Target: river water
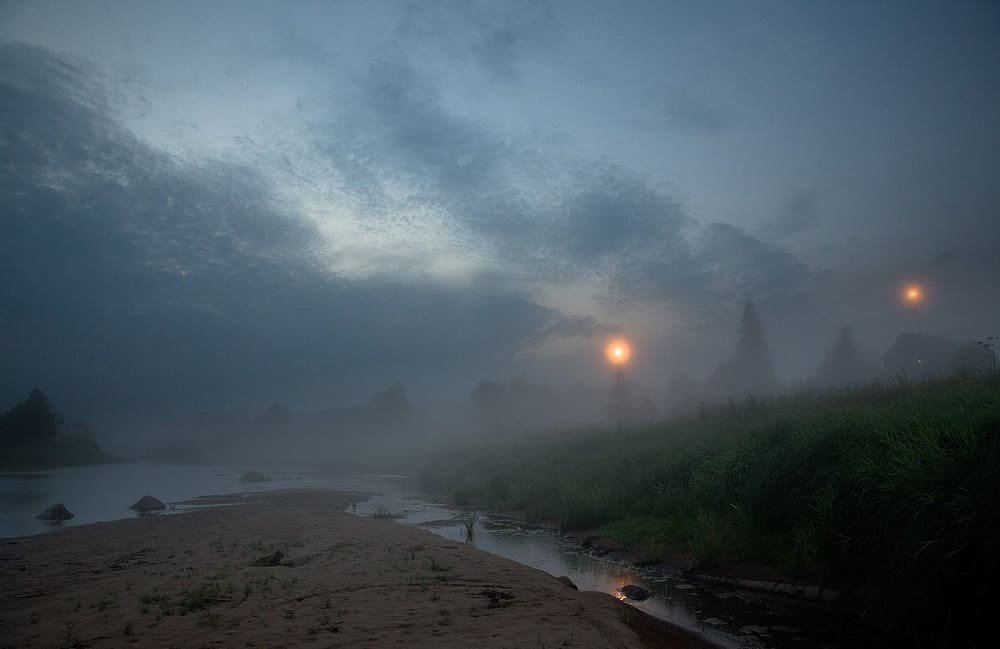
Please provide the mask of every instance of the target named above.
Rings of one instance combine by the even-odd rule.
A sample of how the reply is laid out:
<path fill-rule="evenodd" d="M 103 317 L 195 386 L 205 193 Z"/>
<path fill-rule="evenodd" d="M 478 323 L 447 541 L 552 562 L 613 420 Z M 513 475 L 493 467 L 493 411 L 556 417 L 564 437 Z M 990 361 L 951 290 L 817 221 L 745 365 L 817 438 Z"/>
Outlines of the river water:
<path fill-rule="evenodd" d="M 641 585 L 653 594 L 648 600 L 628 603 L 653 615 L 698 632 L 720 646 L 783 649 L 790 647 L 851 647 L 872 640 L 858 635 L 858 629 L 821 606 L 803 606 L 780 597 L 748 593 L 689 581 L 681 575 L 664 574 L 637 568 L 625 562 L 598 557 L 553 530 L 526 524 L 515 518 L 482 512 L 471 543 L 479 549 L 559 576 L 566 575 L 582 590 L 606 592 L 620 598 L 620 589 L 627 584 Z M 32 473 L 0 473 L 0 538 L 43 533 L 52 526 L 33 518 L 51 503 L 62 502 L 76 516 L 64 525 L 78 525 L 135 516 L 128 506 L 146 493 L 171 504 L 206 495 L 294 488 L 326 488 L 364 493 L 348 510 L 362 516 L 388 510 L 399 523 L 416 525 L 449 539 L 466 542 L 464 524 L 457 518 L 462 512 L 422 495 L 406 477 L 369 475 L 335 476 L 291 472 L 269 471 L 270 482 L 244 483 L 239 478 L 247 467 L 201 467 L 135 463 L 61 468 Z M 182 505 L 172 511 L 185 511 Z"/>

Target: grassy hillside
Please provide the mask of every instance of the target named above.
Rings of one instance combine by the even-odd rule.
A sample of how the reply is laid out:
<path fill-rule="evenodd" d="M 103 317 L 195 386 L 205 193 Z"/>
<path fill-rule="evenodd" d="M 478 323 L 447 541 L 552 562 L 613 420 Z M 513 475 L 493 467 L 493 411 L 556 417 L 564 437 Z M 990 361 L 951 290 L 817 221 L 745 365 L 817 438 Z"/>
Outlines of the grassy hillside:
<path fill-rule="evenodd" d="M 984 592 L 998 572 L 994 551 L 1000 544 L 1000 380 L 996 377 L 955 377 L 926 383 L 881 385 L 718 408 L 695 418 L 633 430 L 584 432 L 457 451 L 432 461 L 423 474 L 425 487 L 456 500 L 525 511 L 530 517 L 557 521 L 567 530 L 601 528 L 649 552 L 663 550 L 688 552 L 707 565 L 747 561 L 767 564 L 811 580 L 842 585 L 862 585 L 872 592 L 901 594 L 908 610 L 917 611 Z"/>

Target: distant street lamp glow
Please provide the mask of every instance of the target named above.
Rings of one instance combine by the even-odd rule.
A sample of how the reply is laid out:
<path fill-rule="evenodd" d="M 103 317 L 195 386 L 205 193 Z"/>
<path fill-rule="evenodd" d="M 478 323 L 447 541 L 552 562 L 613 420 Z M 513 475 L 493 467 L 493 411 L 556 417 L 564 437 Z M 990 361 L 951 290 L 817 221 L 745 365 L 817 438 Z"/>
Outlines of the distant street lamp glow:
<path fill-rule="evenodd" d="M 905 287 L 903 293 L 903 298 L 906 303 L 913 306 L 920 304 L 924 298 L 924 290 L 918 285 L 912 284 Z"/>
<path fill-rule="evenodd" d="M 615 339 L 608 343 L 605 351 L 608 361 L 614 365 L 622 366 L 627 363 L 630 359 L 632 352 L 630 344 L 626 341 L 622 339 Z"/>

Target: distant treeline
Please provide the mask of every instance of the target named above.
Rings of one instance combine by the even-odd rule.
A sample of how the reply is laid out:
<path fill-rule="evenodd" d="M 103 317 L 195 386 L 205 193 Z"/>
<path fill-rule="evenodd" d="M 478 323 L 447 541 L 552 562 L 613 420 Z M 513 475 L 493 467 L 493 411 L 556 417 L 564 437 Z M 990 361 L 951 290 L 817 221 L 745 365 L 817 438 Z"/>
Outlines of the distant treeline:
<path fill-rule="evenodd" d="M 46 395 L 39 389 L 34 389 L 26 398 L 0 415 L 0 470 L 25 470 L 61 466 L 107 463 L 119 460 L 102 451 L 94 439 L 94 434 L 89 425 L 81 421 L 64 422 L 63 418 L 55 411 Z"/>
<path fill-rule="evenodd" d="M 789 385 L 780 385 L 774 370 L 770 349 L 763 325 L 753 302 L 747 302 L 743 311 L 738 339 L 732 356 L 720 364 L 701 382 L 689 374 L 682 373 L 671 376 L 668 381 L 664 413 L 671 416 L 692 414 L 700 408 L 733 400 L 740 401 L 749 397 L 768 397 L 776 394 L 862 385 L 878 380 L 917 380 L 950 375 L 959 371 L 984 374 L 999 370 L 997 352 L 1000 341 L 991 337 L 975 342 L 959 343 L 940 336 L 903 332 L 880 357 L 865 353 L 858 344 L 851 326 L 843 326 L 829 345 L 823 358 L 813 374 Z M 612 387 L 610 410 L 614 420 L 644 421 L 649 415 L 622 406 L 621 385 Z"/>
<path fill-rule="evenodd" d="M 279 401 L 272 402 L 260 413 L 243 413 L 226 410 L 206 410 L 178 415 L 168 420 L 156 436 L 160 439 L 147 453 L 150 459 L 175 462 L 212 463 L 306 460 L 312 461 L 338 453 L 351 453 L 357 442 L 383 438 L 390 440 L 400 436 L 414 425 L 413 409 L 404 385 L 397 381 L 374 393 L 367 402 L 332 408 L 318 413 L 294 413 L 289 406 Z M 338 458 L 330 457 L 330 462 L 335 464 Z M 329 444 L 334 441 L 338 443 L 336 448 Z"/>

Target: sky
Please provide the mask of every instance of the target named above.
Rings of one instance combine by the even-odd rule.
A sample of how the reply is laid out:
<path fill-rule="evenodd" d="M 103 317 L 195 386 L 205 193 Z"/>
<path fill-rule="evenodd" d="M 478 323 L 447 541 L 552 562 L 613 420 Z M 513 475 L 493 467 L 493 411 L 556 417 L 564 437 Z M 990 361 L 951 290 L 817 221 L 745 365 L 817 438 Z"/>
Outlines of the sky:
<path fill-rule="evenodd" d="M 757 303 L 781 380 L 790 383 L 813 372 L 839 327 L 850 323 L 867 352 L 878 357 L 900 331 L 917 330 L 969 341 L 1000 334 L 1000 126 L 1000 4 L 993 2 L 210 2 L 26 2 L 0 1 L 0 397 L 9 402 L 37 384 L 74 412 L 219 407 L 260 409 L 275 399 L 305 410 L 349 402 L 399 379 L 416 399 L 465 399 L 476 380 L 521 378 L 558 385 L 606 385 L 612 377 L 601 352 L 608 336 L 625 335 L 636 349 L 628 372 L 654 396 L 678 372 L 703 376 L 733 352 L 743 303 Z M 898 291 L 908 281 L 924 285 L 927 299 L 917 312 L 900 304 Z"/>

